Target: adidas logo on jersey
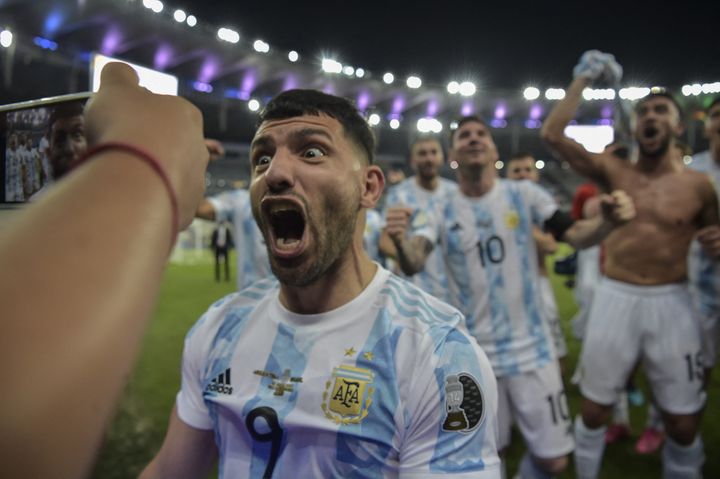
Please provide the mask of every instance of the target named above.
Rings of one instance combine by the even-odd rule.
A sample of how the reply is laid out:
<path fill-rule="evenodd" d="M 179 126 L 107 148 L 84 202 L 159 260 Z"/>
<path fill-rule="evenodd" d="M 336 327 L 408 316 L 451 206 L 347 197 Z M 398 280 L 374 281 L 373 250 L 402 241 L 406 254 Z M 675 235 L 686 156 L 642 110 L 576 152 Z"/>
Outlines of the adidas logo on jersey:
<path fill-rule="evenodd" d="M 216 378 L 212 379 L 210 383 L 206 386 L 205 391 L 208 392 L 215 392 L 223 394 L 232 394 L 233 390 L 231 383 L 231 369 L 227 368 L 223 373 L 219 374 Z"/>

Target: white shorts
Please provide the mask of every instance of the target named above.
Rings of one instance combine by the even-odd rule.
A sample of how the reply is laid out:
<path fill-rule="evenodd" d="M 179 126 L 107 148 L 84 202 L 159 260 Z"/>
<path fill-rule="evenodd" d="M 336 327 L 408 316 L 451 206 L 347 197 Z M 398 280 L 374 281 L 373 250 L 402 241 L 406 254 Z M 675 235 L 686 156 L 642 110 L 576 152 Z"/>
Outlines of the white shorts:
<path fill-rule="evenodd" d="M 660 409 L 673 414 L 690 414 L 698 412 L 704 406 L 705 394 L 703 388 L 703 365 L 699 321 L 695 318 L 689 294 L 684 284 L 674 284 L 655 286 L 638 286 L 603 278 L 595 292 L 581 357 L 582 378 L 579 385 L 583 396 L 601 405 L 614 405 L 619 393 L 625 388 L 628 376 L 633 370 L 638 360 L 642 359 L 645 371 Z"/>
<path fill-rule="evenodd" d="M 546 459 L 561 457 L 572 452 L 574 448 L 572 424 L 558 363 L 553 361 L 536 370 L 516 375 L 497 378 L 498 388 L 498 424 L 499 434 L 498 449 L 502 450 L 509 445 L 513 418 L 518 426 L 532 455 L 539 458 Z"/>
<path fill-rule="evenodd" d="M 551 283 L 549 278 L 541 275 L 539 285 L 542 313 L 543 317 L 547 321 L 558 358 L 561 358 L 567 355 L 567 347 L 563 331 L 560 323 L 557 305 Z"/>

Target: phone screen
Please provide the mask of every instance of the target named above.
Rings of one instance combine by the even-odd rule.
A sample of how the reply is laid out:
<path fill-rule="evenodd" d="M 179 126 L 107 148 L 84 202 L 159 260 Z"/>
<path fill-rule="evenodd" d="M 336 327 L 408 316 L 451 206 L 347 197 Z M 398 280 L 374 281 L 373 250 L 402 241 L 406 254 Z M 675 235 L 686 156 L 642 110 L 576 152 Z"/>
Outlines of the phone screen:
<path fill-rule="evenodd" d="M 87 149 L 83 111 L 84 106 L 91 93 L 80 93 L 14 104 L 0 107 L 0 149 L 2 156 L 0 163 L 0 203 L 7 205 L 22 204 L 37 198 L 69 171 L 70 164 L 82 155 Z"/>

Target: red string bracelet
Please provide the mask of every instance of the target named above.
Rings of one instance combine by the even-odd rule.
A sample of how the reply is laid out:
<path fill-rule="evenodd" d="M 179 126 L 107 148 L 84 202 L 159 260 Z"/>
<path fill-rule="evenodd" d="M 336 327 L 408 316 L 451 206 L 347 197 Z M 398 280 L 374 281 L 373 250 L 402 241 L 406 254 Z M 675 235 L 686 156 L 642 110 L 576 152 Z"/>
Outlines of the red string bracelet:
<path fill-rule="evenodd" d="M 171 249 L 179 232 L 179 209 L 177 195 L 163 166 L 152 155 L 140 148 L 130 144 L 121 142 L 107 142 L 98 144 L 86 151 L 87 152 L 71 165 L 71 170 L 85 162 L 93 156 L 103 152 L 113 150 L 122 151 L 130 154 L 143 161 L 153 169 L 158 175 L 166 188 L 170 198 L 172 213 L 172 226 Z"/>

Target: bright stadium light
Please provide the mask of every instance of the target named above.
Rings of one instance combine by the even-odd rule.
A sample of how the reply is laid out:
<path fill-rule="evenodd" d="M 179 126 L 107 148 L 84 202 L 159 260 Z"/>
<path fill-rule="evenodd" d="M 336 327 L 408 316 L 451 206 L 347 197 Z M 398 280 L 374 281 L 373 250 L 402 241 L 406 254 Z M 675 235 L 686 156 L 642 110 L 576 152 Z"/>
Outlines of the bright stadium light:
<path fill-rule="evenodd" d="M 0 46 L 5 47 L 3 48 L 8 48 L 12 45 L 13 41 L 13 35 L 11 31 L 9 30 L 3 30 L 1 31 L 0 32 Z"/>
<path fill-rule="evenodd" d="M 504 162 L 500 160 L 497 160 L 495 163 L 495 168 L 498 170 L 502 170 L 502 169 L 504 166 Z"/>
<path fill-rule="evenodd" d="M 417 128 L 419 132 L 424 133 L 440 133 L 443 128 L 442 124 L 435 118 L 420 118 L 417 123 Z"/>
<path fill-rule="evenodd" d="M 392 73 L 388 72 L 383 75 L 383 79 L 384 83 L 388 84 L 392 84 L 394 81 L 394 76 Z"/>
<path fill-rule="evenodd" d="M 149 9 L 156 13 L 161 13 L 164 7 L 164 6 L 161 0 L 143 0 L 143 6 L 144 6 Z"/>
<path fill-rule="evenodd" d="M 467 97 L 472 96 L 476 93 L 476 87 L 474 83 L 467 81 L 463 82 L 459 85 L 459 91 L 460 95 L 465 96 Z"/>
<path fill-rule="evenodd" d="M 323 58 L 321 63 L 323 71 L 327 73 L 334 73 L 339 74 L 342 70 L 342 64 L 332 59 L 327 58 Z"/>
<path fill-rule="evenodd" d="M 458 94 L 460 90 L 460 84 L 456 81 L 452 81 L 448 83 L 447 88 L 448 93 L 453 94 Z"/>
<path fill-rule="evenodd" d="M 548 88 L 545 92 L 545 98 L 549 100 L 562 100 L 565 96 L 565 90 L 561 88 Z"/>
<path fill-rule="evenodd" d="M 197 20 L 195 16 L 193 15 L 189 15 L 186 20 L 187 25 L 191 27 L 193 27 L 197 24 Z"/>
<path fill-rule="evenodd" d="M 349 65 L 347 65 L 343 67 L 342 72 L 347 76 L 353 76 L 355 72 L 355 68 Z"/>
<path fill-rule="evenodd" d="M 365 74 L 365 70 L 362 68 L 357 68 L 355 71 L 355 73 L 356 77 L 361 78 L 363 78 Z"/>
<path fill-rule="evenodd" d="M 545 162 L 542 160 L 537 160 L 535 163 L 535 165 L 536 169 L 540 170 L 544 168 L 545 166 Z"/>
<path fill-rule="evenodd" d="M 288 53 L 288 58 L 290 62 L 294 62 L 298 61 L 299 57 L 299 56 L 298 52 L 293 50 Z"/>
<path fill-rule="evenodd" d="M 269 44 L 259 39 L 253 43 L 253 47 L 257 52 L 264 53 L 268 53 L 270 49 L 270 48 Z"/>
<path fill-rule="evenodd" d="M 372 126 L 375 126 L 379 124 L 381 120 L 380 116 L 378 114 L 374 113 L 370 115 L 368 119 L 368 123 Z"/>
<path fill-rule="evenodd" d="M 528 87 L 524 89 L 523 95 L 526 100 L 534 100 L 540 97 L 540 92 L 538 88 L 534 87 Z"/>
<path fill-rule="evenodd" d="M 178 9 L 174 11 L 173 16 L 176 22 L 181 23 L 186 22 L 184 21 L 188 18 L 186 14 L 183 10 L 179 9 Z"/>
<path fill-rule="evenodd" d="M 239 42 L 240 37 L 239 33 L 234 30 L 224 27 L 218 29 L 217 34 L 218 38 L 224 41 L 235 44 Z"/>
<path fill-rule="evenodd" d="M 390 128 L 394 130 L 398 129 L 400 125 L 400 121 L 398 119 L 394 118 L 390 120 L 389 124 Z"/>
<path fill-rule="evenodd" d="M 260 109 L 260 105 L 259 101 L 255 99 L 251 99 L 248 103 L 248 109 L 254 112 Z"/>
<path fill-rule="evenodd" d="M 623 88 L 618 92 L 621 99 L 630 100 L 638 100 L 645 97 L 651 92 L 650 88 L 644 87 L 630 87 L 626 88 Z"/>
<path fill-rule="evenodd" d="M 410 88 L 415 89 L 419 88 L 422 84 L 422 82 L 420 78 L 416 76 L 409 76 L 406 81 L 407 86 Z"/>

